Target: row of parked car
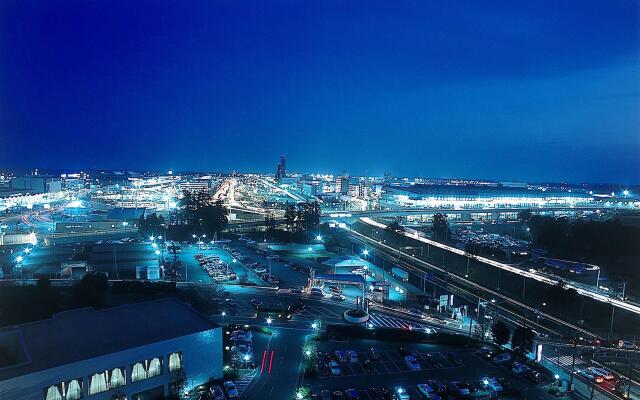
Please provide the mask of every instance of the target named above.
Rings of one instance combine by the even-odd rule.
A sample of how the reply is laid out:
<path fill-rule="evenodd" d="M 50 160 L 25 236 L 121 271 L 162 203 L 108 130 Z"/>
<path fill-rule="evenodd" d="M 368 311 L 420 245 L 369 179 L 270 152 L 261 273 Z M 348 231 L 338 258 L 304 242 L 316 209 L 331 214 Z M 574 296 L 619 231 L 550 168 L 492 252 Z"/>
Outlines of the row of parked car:
<path fill-rule="evenodd" d="M 222 282 L 236 280 L 237 276 L 234 272 L 230 270 L 228 265 L 219 258 L 221 257 L 214 255 L 209 255 L 207 256 L 202 253 L 197 253 L 194 257 L 200 265 L 214 281 L 218 282 Z"/>
<path fill-rule="evenodd" d="M 199 400 L 218 400 L 237 399 L 240 397 L 237 389 L 233 381 L 225 381 L 222 386 L 216 385 L 211 386 L 208 390 L 199 392 Z"/>
<path fill-rule="evenodd" d="M 510 388 L 510 384 L 506 380 L 489 377 L 485 377 L 478 381 L 467 382 L 453 381 L 447 383 L 437 380 L 429 380 L 425 383 L 420 383 L 415 386 L 422 399 L 439 400 L 445 398 L 455 398 L 462 397 L 467 398 L 484 399 L 494 398 L 507 390 L 504 388 Z M 401 385 L 395 385 L 392 390 L 384 387 L 380 388 L 370 388 L 365 390 L 370 399 L 377 400 L 411 400 L 411 397 L 406 387 Z M 324 390 L 319 393 L 310 395 L 313 400 L 361 400 L 360 391 L 350 388 L 343 391 L 337 390 L 332 393 L 328 390 Z"/>
<path fill-rule="evenodd" d="M 539 385 L 550 383 L 550 378 L 541 371 L 530 367 L 523 363 L 516 360 L 514 356 L 510 353 L 505 352 L 496 355 L 495 349 L 488 347 L 483 347 L 476 351 L 476 354 L 490 361 L 495 365 L 502 366 L 511 370 L 515 374 L 523 377 L 533 383 Z"/>

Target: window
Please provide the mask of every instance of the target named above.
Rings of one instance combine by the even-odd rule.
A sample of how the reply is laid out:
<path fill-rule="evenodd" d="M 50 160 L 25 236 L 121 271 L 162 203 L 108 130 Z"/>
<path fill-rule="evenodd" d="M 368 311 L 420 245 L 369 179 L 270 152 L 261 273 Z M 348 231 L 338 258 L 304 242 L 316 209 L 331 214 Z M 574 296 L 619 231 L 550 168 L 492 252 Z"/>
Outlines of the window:
<path fill-rule="evenodd" d="M 110 389 L 112 389 L 120 387 L 126 385 L 125 372 L 124 368 L 115 368 L 111 370 L 110 375 Z"/>
<path fill-rule="evenodd" d="M 145 367 L 142 363 L 138 362 L 132 366 L 131 373 L 131 382 L 135 382 L 140 381 L 146 379 L 146 371 Z"/>
<path fill-rule="evenodd" d="M 169 354 L 168 360 L 169 366 L 168 364 L 169 372 L 179 371 L 178 370 L 182 369 L 182 353 L 176 352 Z"/>
<path fill-rule="evenodd" d="M 162 366 L 161 359 L 157 357 L 152 359 L 151 359 L 148 364 L 147 378 L 149 378 L 157 376 L 161 374 L 162 374 Z"/>
<path fill-rule="evenodd" d="M 108 390 L 106 372 L 99 372 L 101 373 L 96 373 L 89 377 L 89 395 L 92 395 Z"/>
<path fill-rule="evenodd" d="M 63 400 L 62 394 L 59 385 L 53 385 L 51 386 L 45 390 L 45 400 Z"/>
<path fill-rule="evenodd" d="M 66 385 L 66 400 L 77 400 L 83 398 L 82 379 L 78 378 L 80 379 L 76 379 L 69 381 Z"/>

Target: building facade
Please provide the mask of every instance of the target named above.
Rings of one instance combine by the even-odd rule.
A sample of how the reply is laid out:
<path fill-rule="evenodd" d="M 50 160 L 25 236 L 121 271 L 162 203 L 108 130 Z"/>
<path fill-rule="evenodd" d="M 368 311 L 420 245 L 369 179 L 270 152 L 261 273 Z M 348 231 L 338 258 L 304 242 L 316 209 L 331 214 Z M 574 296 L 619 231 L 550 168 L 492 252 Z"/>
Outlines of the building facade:
<path fill-rule="evenodd" d="M 222 333 L 220 328 L 185 304 L 171 298 L 134 304 L 104 310 L 80 309 L 57 314 L 51 319 L 0 329 L 0 348 L 4 347 L 8 354 L 9 365 L 0 366 L 0 398 L 28 400 L 72 400 L 85 399 L 108 400 L 131 400 L 164 399 L 173 391 L 184 392 L 200 384 L 222 377 Z"/>

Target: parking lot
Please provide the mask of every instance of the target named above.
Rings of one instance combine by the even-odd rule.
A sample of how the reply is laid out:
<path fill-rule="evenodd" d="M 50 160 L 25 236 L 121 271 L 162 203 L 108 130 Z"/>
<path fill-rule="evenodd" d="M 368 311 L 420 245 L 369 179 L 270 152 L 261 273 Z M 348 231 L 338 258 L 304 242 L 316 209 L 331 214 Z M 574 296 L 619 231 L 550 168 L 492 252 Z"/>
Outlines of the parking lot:
<path fill-rule="evenodd" d="M 331 369 L 321 366 L 317 375 L 312 373 L 305 376 L 304 383 L 315 393 L 340 391 L 344 393 L 348 389 L 355 389 L 362 400 L 375 399 L 373 389 L 385 389 L 394 392 L 399 386 L 413 399 L 424 398 L 418 393 L 417 384 L 433 382 L 451 386 L 451 382 L 463 382 L 472 386 L 482 387 L 481 380 L 487 377 L 499 379 L 505 381 L 505 390 L 501 391 L 498 397 L 508 399 L 520 399 L 524 398 L 547 399 L 553 398 L 545 388 L 539 387 L 513 374 L 509 370 L 495 366 L 472 354 L 473 350 L 462 347 L 416 343 L 386 342 L 371 340 L 358 339 L 345 342 L 318 342 L 319 363 L 328 365 L 329 360 L 336 362 L 339 369 L 339 374 L 332 373 Z M 351 350 L 357 354 L 357 362 L 347 357 L 341 361 L 335 351 L 347 353 Z M 405 355 L 414 355 L 419 368 L 412 368 L 405 359 Z M 372 347 L 376 349 L 377 359 L 373 360 L 368 351 Z M 453 394 L 448 398 L 457 398 Z"/>

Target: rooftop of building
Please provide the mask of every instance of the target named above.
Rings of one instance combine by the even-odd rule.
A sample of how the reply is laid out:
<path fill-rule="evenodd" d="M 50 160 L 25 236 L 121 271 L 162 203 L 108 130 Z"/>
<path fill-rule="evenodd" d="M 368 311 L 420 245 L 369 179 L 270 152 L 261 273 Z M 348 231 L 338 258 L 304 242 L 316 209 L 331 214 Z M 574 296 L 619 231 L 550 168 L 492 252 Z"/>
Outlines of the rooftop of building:
<path fill-rule="evenodd" d="M 137 303 L 99 310 L 84 308 L 61 312 L 49 319 L 7 327 L 0 329 L 0 380 L 7 379 L 117 352 L 144 346 L 149 344 L 210 330 L 219 327 L 186 304 L 174 298 L 164 298 L 157 300 Z"/>

